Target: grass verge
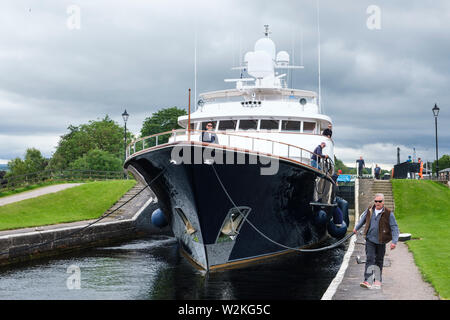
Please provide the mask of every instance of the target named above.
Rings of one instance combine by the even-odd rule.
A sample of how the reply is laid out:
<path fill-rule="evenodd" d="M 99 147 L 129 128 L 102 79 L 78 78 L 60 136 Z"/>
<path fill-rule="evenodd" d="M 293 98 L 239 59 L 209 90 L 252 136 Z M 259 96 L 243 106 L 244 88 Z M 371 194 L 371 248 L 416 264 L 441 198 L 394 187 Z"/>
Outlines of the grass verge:
<path fill-rule="evenodd" d="M 72 181 L 66 180 L 68 181 L 47 181 L 35 184 L 23 186 L 17 188 L 13 190 L 0 191 L 0 198 L 28 191 L 51 185 L 67 183 L 81 183 L 88 182 L 88 180 L 82 181 L 83 180 L 76 181 Z"/>
<path fill-rule="evenodd" d="M 413 238 L 418 238 L 421 240 L 412 240 L 407 242 L 408 247 L 413 254 L 416 263 L 423 275 L 425 280 L 432 284 L 435 289 L 442 298 L 446 299 L 450 299 L 450 219 L 450 189 L 443 185 L 433 181 L 403 180 L 393 180 L 392 183 L 396 209 L 395 213 L 401 232 L 411 233 Z"/>
<path fill-rule="evenodd" d="M 92 182 L 58 192 L 6 205 L 0 207 L 0 230 L 14 229 L 21 228 L 47 225 L 85 220 L 98 218 L 118 200 L 124 194 L 135 185 L 136 181 L 132 180 L 112 180 L 106 181 Z"/>

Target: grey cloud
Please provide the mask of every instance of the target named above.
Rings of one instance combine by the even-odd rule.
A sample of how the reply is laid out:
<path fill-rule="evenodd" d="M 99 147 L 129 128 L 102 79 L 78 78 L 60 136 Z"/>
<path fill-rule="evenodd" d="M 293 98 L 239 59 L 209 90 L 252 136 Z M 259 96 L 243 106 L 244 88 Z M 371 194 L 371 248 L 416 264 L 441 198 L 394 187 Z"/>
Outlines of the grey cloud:
<path fill-rule="evenodd" d="M 159 108 L 172 106 L 187 107 L 187 88 L 194 88 L 194 33 L 197 29 L 198 93 L 231 87 L 222 79 L 237 76 L 238 72 L 230 70 L 262 34 L 264 24 L 269 24 L 278 50 L 295 51 L 294 62 L 299 63 L 302 50 L 305 69 L 295 73 L 292 80 L 295 87 L 317 91 L 317 22 L 315 1 L 114 1 L 76 1 L 81 9 L 81 30 L 67 30 L 67 8 L 74 1 L 40 2 L 28 0 L 0 5 L 2 48 L 0 55 L 0 112 L 9 114 L 8 123 L 0 128 L 0 135 L 63 135 L 69 123 L 75 125 L 109 114 L 117 123 L 122 123 L 120 115 L 125 107 L 130 114 L 129 129 L 138 134 L 143 120 Z M 346 148 L 373 143 L 398 144 L 433 148 L 434 124 L 431 109 L 436 101 L 442 110 L 439 119 L 440 151 L 450 153 L 450 138 L 448 130 L 450 126 L 449 93 L 450 5 L 445 1 L 424 2 L 420 1 L 342 1 L 320 0 L 322 59 L 322 99 L 325 111 L 334 121 L 336 145 Z M 378 4 L 382 11 L 382 30 L 371 31 L 366 28 L 366 8 L 372 4 Z M 2 147 L 0 159 L 22 155 Z M 303 48 L 300 47 L 300 33 L 303 33 Z M 18 107 L 16 111 L 10 109 L 12 103 Z M 31 110 L 24 115 L 23 108 Z"/>

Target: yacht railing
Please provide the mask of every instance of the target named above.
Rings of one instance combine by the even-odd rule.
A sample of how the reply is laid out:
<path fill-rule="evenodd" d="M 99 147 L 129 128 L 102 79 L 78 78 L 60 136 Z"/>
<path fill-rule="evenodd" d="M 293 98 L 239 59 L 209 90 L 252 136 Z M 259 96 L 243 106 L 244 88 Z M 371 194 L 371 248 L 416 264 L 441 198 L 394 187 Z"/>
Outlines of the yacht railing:
<path fill-rule="evenodd" d="M 133 141 L 127 146 L 126 153 L 127 160 L 134 155 L 142 151 L 147 150 L 171 143 L 178 142 L 194 142 L 206 144 L 220 148 L 223 147 L 240 150 L 246 150 L 262 154 L 285 158 L 299 162 L 306 165 L 315 167 L 319 171 L 331 175 L 335 172 L 333 162 L 330 158 L 317 155 L 317 162 L 318 168 L 313 165 L 312 160 L 313 152 L 294 145 L 269 139 L 235 134 L 224 131 L 214 131 L 213 133 L 220 137 L 219 144 L 201 142 L 200 137 L 205 130 L 196 130 L 178 129 L 148 136 L 137 139 Z"/>

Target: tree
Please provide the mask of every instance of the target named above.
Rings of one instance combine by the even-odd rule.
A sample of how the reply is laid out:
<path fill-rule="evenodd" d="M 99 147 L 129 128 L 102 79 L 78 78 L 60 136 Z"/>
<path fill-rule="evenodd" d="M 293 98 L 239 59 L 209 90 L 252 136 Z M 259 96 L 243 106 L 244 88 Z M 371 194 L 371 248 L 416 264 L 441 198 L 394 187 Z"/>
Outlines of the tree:
<path fill-rule="evenodd" d="M 440 171 L 447 168 L 450 168 L 450 155 L 446 155 L 448 154 L 444 155 L 438 160 L 438 164 L 439 170 Z M 432 172 L 435 173 L 436 171 L 436 159 L 432 164 Z"/>
<path fill-rule="evenodd" d="M 335 156 L 334 158 L 335 166 L 335 171 L 338 172 L 338 170 L 342 170 L 342 174 L 356 174 L 356 169 L 354 168 L 347 167 L 344 163 Z"/>
<path fill-rule="evenodd" d="M 150 117 L 148 117 L 144 120 L 143 125 L 141 131 L 141 136 L 143 137 L 163 132 L 170 131 L 173 129 L 177 129 L 181 128 L 178 124 L 178 117 L 187 114 L 187 113 L 184 109 L 180 109 L 176 107 L 172 107 L 159 110 Z"/>
<path fill-rule="evenodd" d="M 84 170 L 107 171 L 118 171 L 122 170 L 122 161 L 117 157 L 106 151 L 98 149 L 93 149 L 86 154 L 74 161 L 70 164 L 70 168 L 76 170 Z"/>
<path fill-rule="evenodd" d="M 48 160 L 43 157 L 40 151 L 34 148 L 29 148 L 26 152 L 24 160 L 18 157 L 8 162 L 8 166 L 10 169 L 6 176 L 8 177 L 15 176 L 23 175 L 40 172 L 44 170 L 48 163 Z"/>
<path fill-rule="evenodd" d="M 103 119 L 95 121 L 90 120 L 88 124 L 84 124 L 77 126 L 70 125 L 68 128 L 69 132 L 61 137 L 56 150 L 52 157 L 49 164 L 49 168 L 54 169 L 65 169 L 70 167 L 71 163 L 87 154 L 89 151 L 97 149 L 105 151 L 121 160 L 124 155 L 124 128 L 112 120 L 106 115 Z M 132 134 L 127 131 L 127 140 L 131 140 Z"/>

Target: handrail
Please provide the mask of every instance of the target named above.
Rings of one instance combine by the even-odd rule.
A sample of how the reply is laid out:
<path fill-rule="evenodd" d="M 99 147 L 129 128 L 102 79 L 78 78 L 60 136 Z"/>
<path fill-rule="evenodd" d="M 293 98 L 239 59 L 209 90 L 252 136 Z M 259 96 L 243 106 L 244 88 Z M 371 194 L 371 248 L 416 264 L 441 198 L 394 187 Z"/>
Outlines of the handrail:
<path fill-rule="evenodd" d="M 314 153 L 309 150 L 287 143 L 264 138 L 247 136 L 245 135 L 240 135 L 224 131 L 214 131 L 215 134 L 226 135 L 229 137 L 236 137 L 250 139 L 252 140 L 252 147 L 249 151 L 254 151 L 254 140 L 266 141 L 272 143 L 272 154 L 278 156 L 274 152 L 274 144 L 282 145 L 287 147 L 287 158 L 297 161 L 290 156 L 290 149 L 293 148 L 300 151 L 300 162 L 307 165 L 311 166 L 310 159 L 314 154 L 321 160 L 317 161 L 319 168 L 314 168 L 330 175 L 333 173 L 334 166 L 332 159 Z M 177 133 L 181 133 L 185 136 L 187 136 L 188 129 L 178 129 L 176 130 L 168 131 L 140 138 L 133 141 L 127 146 L 126 153 L 126 159 L 127 159 L 138 152 L 156 147 L 160 145 L 158 137 L 166 135 L 171 135 L 170 138 L 173 138 L 176 143 Z M 191 129 L 190 132 L 192 138 L 192 134 L 205 132 L 208 130 L 201 130 Z M 151 142 L 146 148 L 146 141 L 153 139 L 155 140 L 153 144 Z M 303 152 L 308 156 L 308 161 L 303 161 Z M 234 147 L 230 145 L 230 140 L 228 137 L 228 145 L 224 144 L 217 144 L 225 146 Z M 191 142 L 185 138 L 180 141 Z M 136 152 L 136 146 L 140 147 Z M 141 146 L 137 144 L 141 142 Z M 163 144 L 169 144 L 167 142 Z"/>

